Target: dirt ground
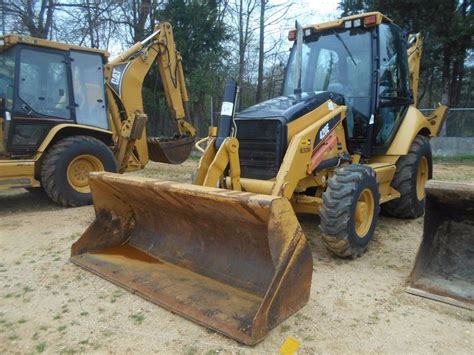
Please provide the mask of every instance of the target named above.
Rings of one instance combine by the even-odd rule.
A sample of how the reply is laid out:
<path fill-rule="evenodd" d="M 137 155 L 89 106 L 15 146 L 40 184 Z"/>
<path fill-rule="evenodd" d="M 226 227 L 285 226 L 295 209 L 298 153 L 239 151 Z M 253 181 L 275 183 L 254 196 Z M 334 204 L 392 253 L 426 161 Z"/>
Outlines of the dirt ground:
<path fill-rule="evenodd" d="M 368 251 L 360 258 L 350 261 L 338 259 L 330 255 L 323 246 L 318 228 L 318 218 L 313 216 L 300 216 L 300 220 L 313 251 L 314 265 L 313 282 L 310 301 L 303 309 L 273 330 L 265 340 L 254 348 L 246 347 L 159 307 L 71 264 L 68 260 L 71 245 L 91 222 L 94 216 L 92 206 L 67 209 L 55 206 L 42 194 L 19 190 L 0 193 L 0 353 L 173 353 L 196 354 L 235 353 L 276 353 L 286 338 L 290 336 L 301 341 L 300 354 L 321 353 L 472 353 L 474 346 L 474 313 L 469 311 L 427 300 L 404 292 L 422 232 L 422 219 L 400 220 L 381 217 L 373 240 Z M 189 161 L 180 167 L 151 164 L 141 175 L 187 182 L 197 162 Z M 441 179 L 474 182 L 474 164 L 438 163 L 435 167 L 435 178 Z"/>

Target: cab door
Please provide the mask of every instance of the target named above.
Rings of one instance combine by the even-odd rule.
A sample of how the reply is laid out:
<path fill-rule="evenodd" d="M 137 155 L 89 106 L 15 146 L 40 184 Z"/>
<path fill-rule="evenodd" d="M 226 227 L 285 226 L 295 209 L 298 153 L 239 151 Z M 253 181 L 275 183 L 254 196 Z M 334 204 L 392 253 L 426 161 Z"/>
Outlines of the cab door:
<path fill-rule="evenodd" d="M 105 85 L 103 63 L 103 58 L 100 54 L 74 50 L 70 52 L 71 60 L 71 66 L 75 107 L 75 118 L 77 124 L 87 125 L 109 130 L 105 93 Z"/>
<path fill-rule="evenodd" d="M 8 134 L 7 149 L 8 153 L 15 153 L 19 154 L 34 153 L 53 126 L 62 123 L 74 123 L 74 108 L 72 95 L 68 53 L 63 51 L 25 46 L 19 46 L 16 57 L 15 90 L 11 120 Z"/>
<path fill-rule="evenodd" d="M 379 99 L 378 108 L 375 121 L 374 144 L 373 151 L 376 155 L 385 153 L 406 114 L 407 109 L 412 102 L 412 97 L 409 86 L 408 59 L 407 61 L 406 42 L 401 30 L 397 25 L 391 24 L 381 24 L 379 27 L 379 58 L 380 58 L 378 95 Z"/>

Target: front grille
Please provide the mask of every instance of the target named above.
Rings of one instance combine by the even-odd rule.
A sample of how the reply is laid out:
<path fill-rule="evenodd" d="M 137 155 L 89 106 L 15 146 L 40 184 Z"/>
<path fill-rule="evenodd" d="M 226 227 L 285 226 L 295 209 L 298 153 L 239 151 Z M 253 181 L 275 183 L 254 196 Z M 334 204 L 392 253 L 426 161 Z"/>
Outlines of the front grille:
<path fill-rule="evenodd" d="M 240 145 L 239 153 L 241 172 L 241 176 L 245 178 L 264 179 L 270 179 L 276 177 L 280 167 L 286 145 L 286 130 L 280 120 L 263 119 L 261 120 L 256 119 L 246 120 L 236 120 L 237 128 L 237 135 Z"/>

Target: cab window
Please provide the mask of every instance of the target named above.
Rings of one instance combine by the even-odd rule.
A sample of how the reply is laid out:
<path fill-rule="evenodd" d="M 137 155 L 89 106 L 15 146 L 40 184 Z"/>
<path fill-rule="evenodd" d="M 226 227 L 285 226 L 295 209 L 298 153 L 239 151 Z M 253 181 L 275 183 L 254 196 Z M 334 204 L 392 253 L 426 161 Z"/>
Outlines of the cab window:
<path fill-rule="evenodd" d="M 70 119 L 70 106 L 67 79 L 67 69 L 64 56 L 63 54 L 40 51 L 25 48 L 20 51 L 20 61 L 18 87 L 18 95 L 21 101 L 18 104 L 17 112 L 30 116 L 37 114 L 45 116 L 66 119 Z"/>
<path fill-rule="evenodd" d="M 15 60 L 15 52 L 14 48 L 0 54 L 0 98 L 5 99 L 5 109 L 11 113 L 13 108 L 14 86 Z"/>
<path fill-rule="evenodd" d="M 380 64 L 379 90 L 380 106 L 376 122 L 376 126 L 375 145 L 386 145 L 390 142 L 404 115 L 410 99 L 407 57 L 404 38 L 399 27 L 392 24 L 381 24 L 379 27 L 379 34 L 380 40 L 379 44 Z"/>
<path fill-rule="evenodd" d="M 107 112 L 105 104 L 105 91 L 102 58 L 99 54 L 75 51 L 71 51 L 72 64 L 71 65 L 73 82 L 74 98 L 76 109 L 76 120 L 78 124 L 90 125 L 106 129 L 108 129 L 108 123 Z"/>
<path fill-rule="evenodd" d="M 361 141 L 367 139 L 367 130 L 369 125 L 371 110 L 372 71 L 371 42 L 371 31 L 361 28 L 339 31 L 329 30 L 322 33 L 317 33 L 305 38 L 302 48 L 302 91 L 307 93 L 323 91 L 329 91 L 343 95 L 348 109 L 346 119 L 349 138 Z M 283 95 L 290 95 L 294 93 L 294 80 L 296 73 L 296 43 L 289 58 L 288 70 L 284 86 Z"/>

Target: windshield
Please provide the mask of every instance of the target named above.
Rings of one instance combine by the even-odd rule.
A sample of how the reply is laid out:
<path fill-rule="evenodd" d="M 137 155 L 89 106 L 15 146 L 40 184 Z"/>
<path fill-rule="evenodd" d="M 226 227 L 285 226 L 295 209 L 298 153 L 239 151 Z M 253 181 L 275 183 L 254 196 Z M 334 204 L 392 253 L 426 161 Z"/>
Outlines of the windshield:
<path fill-rule="evenodd" d="M 314 34 L 304 39 L 302 54 L 302 75 L 301 84 L 303 93 L 309 93 L 323 91 L 329 91 L 341 94 L 344 96 L 348 110 L 347 123 L 348 121 L 349 138 L 365 138 L 370 114 L 372 52 L 371 47 L 371 32 L 364 29 L 351 29 L 343 31 L 330 30 L 323 33 Z M 284 87 L 283 95 L 294 95 L 296 68 L 296 44 L 291 51 Z"/>

